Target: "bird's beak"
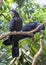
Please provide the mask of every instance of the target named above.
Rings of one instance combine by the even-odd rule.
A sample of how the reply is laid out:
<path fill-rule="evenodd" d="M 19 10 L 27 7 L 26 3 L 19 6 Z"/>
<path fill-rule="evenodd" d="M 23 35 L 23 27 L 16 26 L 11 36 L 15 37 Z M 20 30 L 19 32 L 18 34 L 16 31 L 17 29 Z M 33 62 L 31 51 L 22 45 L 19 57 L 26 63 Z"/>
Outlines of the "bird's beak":
<path fill-rule="evenodd" d="M 10 12 L 12 17 L 14 17 L 14 13 L 12 11 Z"/>

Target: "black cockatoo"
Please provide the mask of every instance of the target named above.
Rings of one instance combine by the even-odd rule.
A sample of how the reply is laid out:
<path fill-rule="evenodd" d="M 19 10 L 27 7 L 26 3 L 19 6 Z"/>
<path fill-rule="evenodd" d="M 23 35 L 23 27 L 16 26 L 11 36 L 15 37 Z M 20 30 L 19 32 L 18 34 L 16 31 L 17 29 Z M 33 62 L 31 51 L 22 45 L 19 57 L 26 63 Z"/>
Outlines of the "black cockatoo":
<path fill-rule="evenodd" d="M 13 32 L 14 31 L 20 31 L 22 28 L 22 20 L 17 11 L 15 10 L 11 10 L 11 14 L 13 18 L 12 19 L 10 22 L 10 24 L 9 31 Z M 6 46 L 12 44 L 12 56 L 14 57 L 18 57 L 19 56 L 19 52 L 18 43 L 19 36 L 17 35 L 10 35 L 12 36 L 8 36 L 10 37 L 3 42 L 5 46 L 6 44 Z"/>
<path fill-rule="evenodd" d="M 29 31 L 34 30 L 37 26 L 41 24 L 41 22 L 40 24 L 37 20 L 36 22 L 33 22 L 29 23 L 22 27 L 21 31 L 25 32 L 23 31 Z M 46 29 L 45 28 L 43 24 L 37 31 L 33 33 L 33 35 L 38 32 L 40 33 L 44 32 L 42 31 Z M 24 35 L 20 35 L 20 38 L 18 39 L 23 39 L 28 37 L 31 38 L 33 36 Z"/>

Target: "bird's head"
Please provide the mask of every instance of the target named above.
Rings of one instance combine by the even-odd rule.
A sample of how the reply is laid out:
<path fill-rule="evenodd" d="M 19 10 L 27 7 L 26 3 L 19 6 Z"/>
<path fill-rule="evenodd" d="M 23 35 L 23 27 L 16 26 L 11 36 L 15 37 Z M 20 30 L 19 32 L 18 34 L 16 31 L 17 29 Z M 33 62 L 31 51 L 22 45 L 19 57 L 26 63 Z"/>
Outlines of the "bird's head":
<path fill-rule="evenodd" d="M 19 15 L 17 11 L 15 10 L 11 10 L 11 14 L 13 18 L 15 17 L 19 17 Z"/>

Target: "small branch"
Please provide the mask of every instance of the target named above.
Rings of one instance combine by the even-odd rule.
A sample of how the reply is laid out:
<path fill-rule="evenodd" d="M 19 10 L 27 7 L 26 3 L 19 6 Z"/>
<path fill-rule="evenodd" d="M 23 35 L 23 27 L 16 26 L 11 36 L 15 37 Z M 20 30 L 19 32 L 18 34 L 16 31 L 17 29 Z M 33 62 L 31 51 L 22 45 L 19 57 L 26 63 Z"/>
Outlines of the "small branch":
<path fill-rule="evenodd" d="M 27 55 L 26 51 L 23 49 L 20 50 L 27 56 L 24 56 L 26 60 L 30 62 L 31 63 L 32 63 L 32 59 L 34 59 L 29 55 Z M 30 59 L 29 60 L 29 58 L 30 58 Z"/>
<path fill-rule="evenodd" d="M 9 65 L 12 65 L 15 61 L 17 59 L 13 58 L 10 62 Z"/>
<path fill-rule="evenodd" d="M 38 30 L 43 24 L 46 24 L 46 22 L 43 23 L 38 26 L 38 27 L 31 31 L 23 32 L 24 31 L 15 32 L 17 31 L 10 32 L 0 35 L 0 40 L 7 37 L 7 36 L 12 35 L 27 35 L 32 36 L 32 34 Z"/>
<path fill-rule="evenodd" d="M 40 47 L 39 51 L 35 54 L 32 64 L 32 65 L 36 65 L 38 59 L 42 53 L 43 51 L 44 46 L 44 42 L 43 39 L 40 39 Z"/>

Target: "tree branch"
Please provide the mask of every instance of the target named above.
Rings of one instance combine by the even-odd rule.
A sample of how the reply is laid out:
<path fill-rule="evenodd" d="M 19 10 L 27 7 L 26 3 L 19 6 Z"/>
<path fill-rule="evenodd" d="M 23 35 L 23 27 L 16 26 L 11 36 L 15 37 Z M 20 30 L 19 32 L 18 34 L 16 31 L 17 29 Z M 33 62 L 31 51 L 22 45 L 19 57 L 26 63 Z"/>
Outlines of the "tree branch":
<path fill-rule="evenodd" d="M 37 63 L 38 58 L 39 58 L 42 53 L 44 47 L 44 43 L 43 39 L 40 39 L 40 48 L 38 52 L 34 55 L 34 59 L 33 60 L 32 65 L 36 65 Z"/>
<path fill-rule="evenodd" d="M 32 34 L 38 30 L 43 24 L 46 24 L 46 22 L 43 23 L 38 26 L 38 27 L 31 31 L 23 32 L 24 31 L 15 32 L 17 31 L 10 32 L 0 35 L 0 40 L 7 37 L 7 36 L 12 35 L 27 35 L 32 36 Z"/>

